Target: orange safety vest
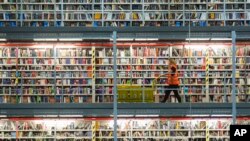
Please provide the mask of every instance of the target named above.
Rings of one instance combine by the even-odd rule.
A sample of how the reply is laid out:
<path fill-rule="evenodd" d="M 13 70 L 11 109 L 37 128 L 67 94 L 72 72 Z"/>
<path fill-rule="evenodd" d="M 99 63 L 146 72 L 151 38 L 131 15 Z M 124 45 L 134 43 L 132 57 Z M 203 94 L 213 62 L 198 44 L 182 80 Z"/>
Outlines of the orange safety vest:
<path fill-rule="evenodd" d="M 178 77 L 177 66 L 175 65 L 171 65 L 169 68 L 169 74 L 167 75 L 168 79 L 167 77 L 168 81 L 168 84 L 171 85 L 179 85 L 180 83 Z M 171 71 L 172 73 L 171 68 L 174 67 L 176 68 L 176 71 L 174 75 L 171 75 Z"/>

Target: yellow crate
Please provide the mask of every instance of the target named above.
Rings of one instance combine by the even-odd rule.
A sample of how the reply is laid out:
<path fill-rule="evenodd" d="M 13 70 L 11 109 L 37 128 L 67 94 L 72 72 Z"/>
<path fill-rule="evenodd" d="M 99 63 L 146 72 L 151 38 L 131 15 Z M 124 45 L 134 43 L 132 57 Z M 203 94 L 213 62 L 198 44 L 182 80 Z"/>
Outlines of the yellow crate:
<path fill-rule="evenodd" d="M 144 102 L 154 102 L 154 90 L 153 88 L 143 87 L 140 85 L 119 85 L 117 86 L 118 98 L 118 102 L 143 102 L 143 92 L 144 94 Z"/>
<path fill-rule="evenodd" d="M 154 102 L 154 89 L 152 88 L 144 88 L 144 101 L 147 102 Z"/>
<path fill-rule="evenodd" d="M 123 85 L 119 85 L 117 86 L 118 98 L 118 102 L 122 102 L 126 100 L 127 98 L 128 90 L 127 92 L 127 87 Z"/>

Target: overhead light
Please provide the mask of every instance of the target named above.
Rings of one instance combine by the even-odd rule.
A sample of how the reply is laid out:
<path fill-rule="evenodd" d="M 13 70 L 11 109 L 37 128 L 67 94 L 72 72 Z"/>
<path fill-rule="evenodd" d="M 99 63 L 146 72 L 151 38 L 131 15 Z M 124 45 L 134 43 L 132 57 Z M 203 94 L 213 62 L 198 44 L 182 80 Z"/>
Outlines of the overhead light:
<path fill-rule="evenodd" d="M 117 41 L 133 41 L 135 39 L 131 38 L 118 38 Z"/>
<path fill-rule="evenodd" d="M 159 117 L 159 115 L 137 115 L 134 117 Z"/>
<path fill-rule="evenodd" d="M 90 38 L 83 38 L 83 40 L 110 40 L 110 38 L 104 37 L 94 37 Z"/>
<path fill-rule="evenodd" d="M 227 41 L 225 40 L 230 41 L 233 39 L 231 38 L 211 38 L 211 40 L 216 41 Z"/>
<path fill-rule="evenodd" d="M 84 39 L 80 38 L 60 38 L 59 41 L 82 41 Z"/>
<path fill-rule="evenodd" d="M 156 38 L 147 38 L 147 41 L 158 41 L 160 39 Z"/>
<path fill-rule="evenodd" d="M 83 115 L 59 115 L 59 117 L 83 117 Z"/>
<path fill-rule="evenodd" d="M 187 41 L 190 41 L 188 40 L 193 41 L 198 41 L 209 40 L 211 38 L 186 38 Z"/>
<path fill-rule="evenodd" d="M 7 117 L 7 115 L 0 115 L 0 117 Z"/>
<path fill-rule="evenodd" d="M 134 117 L 134 115 L 116 115 L 119 117 Z"/>
<path fill-rule="evenodd" d="M 58 117 L 58 115 L 34 115 L 34 117 Z"/>
<path fill-rule="evenodd" d="M 134 115 L 117 115 L 117 117 L 134 117 Z M 114 117 L 114 115 L 109 115 L 112 117 Z"/>
<path fill-rule="evenodd" d="M 229 114 L 227 115 L 211 115 L 211 117 L 231 117 L 233 116 Z"/>
<path fill-rule="evenodd" d="M 120 41 L 133 41 L 135 39 L 131 38 L 118 38 L 115 40 Z M 110 41 L 113 41 L 113 38 L 110 38 Z"/>
<path fill-rule="evenodd" d="M 55 38 L 36 38 L 32 40 L 36 41 L 57 41 L 57 39 Z"/>
<path fill-rule="evenodd" d="M 200 115 L 185 115 L 188 117 L 208 117 L 210 116 L 205 114 L 205 115 L 200 114 L 202 115 L 198 114 Z"/>
<path fill-rule="evenodd" d="M 8 40 L 4 38 L 0 38 L 0 41 L 6 41 Z"/>
<path fill-rule="evenodd" d="M 148 39 L 144 38 L 135 38 L 135 41 L 146 41 Z"/>
<path fill-rule="evenodd" d="M 135 41 L 156 41 L 160 39 L 157 38 L 135 38 Z"/>

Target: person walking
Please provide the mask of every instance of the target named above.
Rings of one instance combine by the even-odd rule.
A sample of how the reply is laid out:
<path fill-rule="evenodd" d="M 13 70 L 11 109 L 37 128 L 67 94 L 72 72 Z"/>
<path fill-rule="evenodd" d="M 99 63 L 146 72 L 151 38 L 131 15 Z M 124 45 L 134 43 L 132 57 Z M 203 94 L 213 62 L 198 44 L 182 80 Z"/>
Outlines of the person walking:
<path fill-rule="evenodd" d="M 175 96 L 180 104 L 181 102 L 181 98 L 178 92 L 180 82 L 179 81 L 178 77 L 177 66 L 175 60 L 171 59 L 169 61 L 168 69 L 168 73 L 164 75 L 168 76 L 167 77 L 168 86 L 163 87 L 166 89 L 164 90 L 165 94 L 164 98 L 161 102 L 161 103 L 165 103 L 168 99 L 170 95 L 170 94 L 173 90 Z"/>

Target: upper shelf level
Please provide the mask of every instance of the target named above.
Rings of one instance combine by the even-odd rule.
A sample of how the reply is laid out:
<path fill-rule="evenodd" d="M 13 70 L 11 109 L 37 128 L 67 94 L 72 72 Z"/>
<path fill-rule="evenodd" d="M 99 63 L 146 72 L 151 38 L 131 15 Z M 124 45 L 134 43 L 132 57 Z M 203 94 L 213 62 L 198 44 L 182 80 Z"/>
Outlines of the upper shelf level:
<path fill-rule="evenodd" d="M 5 27 L 46 27 L 50 26 L 57 27 L 63 26 L 72 27 L 116 27 L 137 26 L 135 27 L 144 26 L 174 26 L 178 27 L 185 26 L 199 26 L 203 27 L 210 26 L 248 26 L 250 23 L 250 14 L 249 10 L 250 4 L 250 0 L 169 0 L 94 0 L 35 0 L 31 1 L 25 0 L 0 0 L 0 26 Z"/>

